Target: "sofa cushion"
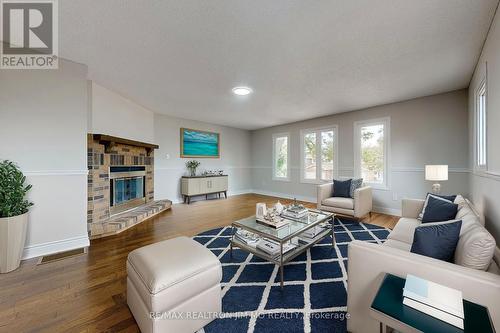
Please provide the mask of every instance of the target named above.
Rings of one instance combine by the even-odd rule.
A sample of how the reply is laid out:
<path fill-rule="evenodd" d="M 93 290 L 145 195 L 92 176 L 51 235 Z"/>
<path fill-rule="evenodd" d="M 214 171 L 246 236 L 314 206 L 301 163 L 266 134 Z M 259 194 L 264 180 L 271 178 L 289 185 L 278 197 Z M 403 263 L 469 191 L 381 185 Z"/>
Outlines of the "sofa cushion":
<path fill-rule="evenodd" d="M 424 208 L 422 220 L 423 223 L 447 221 L 455 218 L 458 210 L 458 205 L 450 201 L 432 195 L 428 195 L 427 203 Z"/>
<path fill-rule="evenodd" d="M 480 213 L 470 201 L 471 200 L 465 199 L 465 201 L 469 207 L 472 211 L 474 215 L 478 218 L 479 222 L 482 226 L 485 226 L 485 220 L 484 215 Z M 459 207 L 460 209 L 460 206 Z"/>
<path fill-rule="evenodd" d="M 323 205 L 328 206 L 340 208 L 349 209 L 354 209 L 354 201 L 352 198 L 338 197 L 332 197 L 330 198 L 324 199 L 322 202 Z"/>
<path fill-rule="evenodd" d="M 424 223 L 415 229 L 413 241 L 410 252 L 423 255 L 452 263 L 459 238 L 462 221 L 458 221 L 450 221 L 438 223 Z"/>
<path fill-rule="evenodd" d="M 399 249 L 404 251 L 409 252 L 411 248 L 411 244 L 410 244 L 393 239 L 388 239 L 382 244 L 385 246 L 386 246 Z"/>
<path fill-rule="evenodd" d="M 334 183 L 332 196 L 335 197 L 341 197 L 350 198 L 351 179 L 344 181 L 337 180 L 333 180 Z"/>
<path fill-rule="evenodd" d="M 410 247 L 412 245 L 415 228 L 421 225 L 421 221 L 415 218 L 401 218 L 388 236 L 388 240 L 389 239 L 397 240 L 409 244 Z"/>
<path fill-rule="evenodd" d="M 470 225 L 468 231 L 462 234 L 458 242 L 454 258 L 454 263 L 462 266 L 480 270 L 487 270 L 492 260 L 495 251 L 496 245 L 495 239 L 491 235 L 482 225 L 477 222 Z"/>
<path fill-rule="evenodd" d="M 354 194 L 355 190 L 356 190 L 362 187 L 363 183 L 363 178 L 356 178 L 358 179 L 353 179 L 351 180 L 350 195 L 351 198 L 354 198 Z"/>
<path fill-rule="evenodd" d="M 455 219 L 462 219 L 462 226 L 461 235 L 467 232 L 476 224 L 484 225 L 482 219 L 473 207 L 469 201 L 460 196 L 455 201 L 459 206 Z"/>

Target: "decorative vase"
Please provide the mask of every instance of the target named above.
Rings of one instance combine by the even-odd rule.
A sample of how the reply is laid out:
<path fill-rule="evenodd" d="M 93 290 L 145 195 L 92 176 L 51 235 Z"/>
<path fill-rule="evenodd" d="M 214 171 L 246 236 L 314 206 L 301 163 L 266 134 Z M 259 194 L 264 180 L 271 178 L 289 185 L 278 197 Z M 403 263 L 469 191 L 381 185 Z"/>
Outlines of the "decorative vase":
<path fill-rule="evenodd" d="M 264 203 L 257 203 L 256 206 L 256 218 L 258 219 L 262 219 L 267 215 L 267 211 L 266 204 Z"/>
<path fill-rule="evenodd" d="M 196 169 L 191 168 L 190 170 L 189 168 L 190 174 L 191 178 L 192 177 L 196 176 Z"/>
<path fill-rule="evenodd" d="M 275 205 L 274 207 L 277 213 L 280 214 L 283 212 L 284 207 L 280 202 L 279 200 Z"/>
<path fill-rule="evenodd" d="M 4 218 L 0 218 L 0 273 L 7 273 L 16 269 L 19 267 L 23 252 L 26 239 L 26 235 L 28 222 L 28 212 L 24 214 L 16 216 Z"/>

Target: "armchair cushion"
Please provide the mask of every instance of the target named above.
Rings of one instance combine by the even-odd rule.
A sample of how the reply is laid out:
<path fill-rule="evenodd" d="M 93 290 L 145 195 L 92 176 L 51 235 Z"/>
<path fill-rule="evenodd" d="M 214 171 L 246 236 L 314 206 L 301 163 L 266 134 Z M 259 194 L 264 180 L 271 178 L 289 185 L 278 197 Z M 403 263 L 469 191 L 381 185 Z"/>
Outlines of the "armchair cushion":
<path fill-rule="evenodd" d="M 331 198 L 324 199 L 322 202 L 323 205 L 333 207 L 339 208 L 350 209 L 350 210 L 354 209 L 354 201 L 352 198 L 336 197 L 329 197 Z"/>
<path fill-rule="evenodd" d="M 351 179 L 344 181 L 337 180 L 333 180 L 334 183 L 332 196 L 335 197 L 339 197 L 350 198 Z"/>

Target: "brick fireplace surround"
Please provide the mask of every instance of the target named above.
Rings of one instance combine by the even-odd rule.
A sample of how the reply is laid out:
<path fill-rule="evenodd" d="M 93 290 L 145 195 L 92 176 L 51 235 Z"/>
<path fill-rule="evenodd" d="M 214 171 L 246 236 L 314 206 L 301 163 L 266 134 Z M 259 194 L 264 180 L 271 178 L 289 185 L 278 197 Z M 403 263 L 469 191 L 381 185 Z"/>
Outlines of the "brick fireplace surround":
<path fill-rule="evenodd" d="M 126 143 L 104 142 L 100 139 L 100 135 L 88 134 L 88 208 L 87 215 L 88 231 L 91 239 L 116 234 L 162 211 L 171 207 L 171 202 L 167 200 L 154 201 L 154 150 L 150 148 L 127 144 Z M 110 166 L 144 166 L 146 171 L 145 182 L 145 204 L 126 212 L 110 216 Z M 129 140 L 121 139 L 126 142 Z"/>

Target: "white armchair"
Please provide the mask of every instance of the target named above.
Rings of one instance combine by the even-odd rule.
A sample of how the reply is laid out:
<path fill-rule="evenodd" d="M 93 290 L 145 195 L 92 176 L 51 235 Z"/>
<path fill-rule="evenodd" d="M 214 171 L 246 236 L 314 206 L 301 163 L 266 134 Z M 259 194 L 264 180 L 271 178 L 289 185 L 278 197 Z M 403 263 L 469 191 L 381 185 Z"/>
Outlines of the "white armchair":
<path fill-rule="evenodd" d="M 328 183 L 326 184 L 318 185 L 317 190 L 317 209 L 328 211 L 343 215 L 352 216 L 359 219 L 371 213 L 372 209 L 372 188 L 368 186 L 362 187 L 354 191 L 354 198 L 332 197 L 333 189 L 333 183 Z"/>

